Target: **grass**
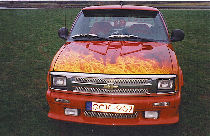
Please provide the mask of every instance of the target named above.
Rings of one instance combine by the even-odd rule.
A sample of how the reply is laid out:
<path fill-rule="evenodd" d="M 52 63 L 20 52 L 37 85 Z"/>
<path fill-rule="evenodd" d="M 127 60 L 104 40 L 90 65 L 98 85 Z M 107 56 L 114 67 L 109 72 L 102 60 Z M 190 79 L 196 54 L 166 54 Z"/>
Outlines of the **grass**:
<path fill-rule="evenodd" d="M 127 127 L 105 126 L 88 125 L 71 123 L 60 122 L 52 120 L 47 117 L 47 113 L 49 109 L 45 97 L 45 93 L 47 88 L 46 81 L 46 76 L 52 59 L 55 54 L 64 42 L 64 41 L 58 38 L 57 34 L 57 30 L 64 25 L 64 10 L 60 9 L 46 10 L 0 10 L 0 73 L 0 92 L 1 96 L 0 101 L 0 135 L 9 136 L 45 136 L 70 135 L 74 136 L 85 135 L 89 136 L 106 135 L 142 135 L 181 136 L 210 136 L 210 84 L 210 74 L 209 70 L 210 66 L 210 20 L 210 10 L 162 10 L 169 28 L 169 32 L 175 28 L 179 28 L 185 30 L 185 40 L 174 44 L 175 50 L 184 74 L 184 87 L 182 91 L 182 102 L 181 119 L 179 124 L 175 126 L 143 126 Z M 79 9 L 68 9 L 67 14 L 68 26 L 70 27 Z"/>

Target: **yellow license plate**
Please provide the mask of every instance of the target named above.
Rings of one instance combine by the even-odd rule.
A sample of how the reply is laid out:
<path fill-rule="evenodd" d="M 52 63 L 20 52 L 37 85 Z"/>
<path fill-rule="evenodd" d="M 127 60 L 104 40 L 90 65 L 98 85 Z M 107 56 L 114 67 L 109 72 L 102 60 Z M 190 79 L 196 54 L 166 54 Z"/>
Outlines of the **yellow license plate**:
<path fill-rule="evenodd" d="M 105 112 L 121 113 L 133 113 L 134 109 L 134 105 L 122 104 L 118 104 L 102 103 L 92 102 L 92 106 L 90 107 L 92 107 L 92 111 Z"/>

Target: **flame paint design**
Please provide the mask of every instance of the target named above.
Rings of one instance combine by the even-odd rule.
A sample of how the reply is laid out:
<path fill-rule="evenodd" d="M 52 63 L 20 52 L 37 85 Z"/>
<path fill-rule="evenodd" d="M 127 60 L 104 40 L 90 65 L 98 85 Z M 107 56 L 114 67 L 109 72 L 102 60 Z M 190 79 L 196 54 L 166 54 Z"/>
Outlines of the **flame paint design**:
<path fill-rule="evenodd" d="M 103 55 L 88 49 L 87 46 L 82 45 L 75 45 L 71 44 L 69 45 L 65 45 L 67 46 L 58 58 L 55 65 L 54 70 L 57 71 L 81 72 L 88 73 L 94 73 L 115 74 L 170 74 L 172 69 L 171 70 L 171 65 L 169 59 L 161 59 L 161 62 L 157 61 L 157 59 L 143 57 L 143 54 L 145 57 L 145 55 L 144 51 L 139 51 L 142 53 L 141 56 L 139 52 L 133 53 L 128 54 L 130 55 L 120 55 L 121 49 L 107 50 L 106 55 Z M 145 54 L 151 53 L 151 51 L 149 51 Z"/>

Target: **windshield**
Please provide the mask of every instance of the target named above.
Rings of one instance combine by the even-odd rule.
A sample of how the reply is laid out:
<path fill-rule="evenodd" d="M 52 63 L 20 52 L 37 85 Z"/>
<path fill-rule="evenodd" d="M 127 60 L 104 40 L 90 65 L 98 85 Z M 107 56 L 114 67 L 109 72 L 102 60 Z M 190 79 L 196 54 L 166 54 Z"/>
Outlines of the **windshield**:
<path fill-rule="evenodd" d="M 146 11 L 130 10 L 115 9 L 111 10 L 86 10 L 82 12 L 81 13 L 68 39 L 69 41 L 76 40 L 94 41 L 101 40 L 119 40 L 144 41 L 155 41 L 168 42 L 168 38 L 165 27 L 164 26 L 159 14 L 157 11 Z"/>

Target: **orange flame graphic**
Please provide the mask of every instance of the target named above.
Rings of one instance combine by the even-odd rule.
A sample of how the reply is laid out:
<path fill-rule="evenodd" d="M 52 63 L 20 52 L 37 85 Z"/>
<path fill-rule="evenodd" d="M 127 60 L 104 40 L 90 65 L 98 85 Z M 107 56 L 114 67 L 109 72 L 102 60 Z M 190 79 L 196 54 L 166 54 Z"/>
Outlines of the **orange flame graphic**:
<path fill-rule="evenodd" d="M 110 58 L 106 58 L 105 62 L 103 58 L 95 58 L 93 53 L 86 54 L 75 52 L 77 51 L 69 50 L 68 53 L 69 54 L 65 53 L 65 55 L 61 55 L 54 68 L 57 71 L 64 71 L 75 72 L 94 73 L 115 74 L 168 74 L 171 72 L 171 68 L 169 67 L 168 62 L 161 62 L 161 66 L 160 67 L 160 62 L 154 61 L 156 60 L 150 59 L 138 58 L 134 56 L 120 56 L 116 58 L 116 63 L 112 64 L 110 62 Z"/>

